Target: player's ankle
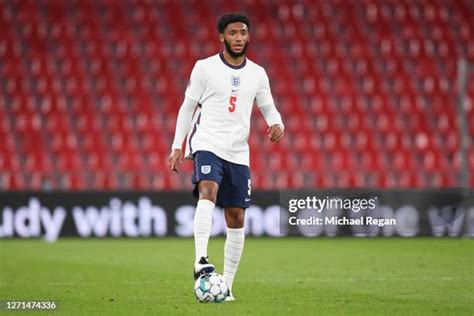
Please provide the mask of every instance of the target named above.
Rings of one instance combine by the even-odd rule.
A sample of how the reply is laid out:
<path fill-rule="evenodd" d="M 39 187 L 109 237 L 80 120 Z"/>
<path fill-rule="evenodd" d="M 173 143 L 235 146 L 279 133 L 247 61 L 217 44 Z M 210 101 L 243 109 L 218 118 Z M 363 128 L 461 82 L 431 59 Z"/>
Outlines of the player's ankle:
<path fill-rule="evenodd" d="M 208 259 L 208 256 L 206 255 L 199 255 L 201 256 L 196 256 L 195 261 L 196 264 L 200 262 L 202 258 Z"/>

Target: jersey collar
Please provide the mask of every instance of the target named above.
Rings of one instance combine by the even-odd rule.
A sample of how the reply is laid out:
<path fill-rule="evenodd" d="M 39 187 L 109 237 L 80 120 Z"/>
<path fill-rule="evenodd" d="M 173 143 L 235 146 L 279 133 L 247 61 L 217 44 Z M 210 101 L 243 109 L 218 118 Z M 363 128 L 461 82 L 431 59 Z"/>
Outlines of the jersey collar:
<path fill-rule="evenodd" d="M 244 59 L 242 63 L 240 65 L 236 66 L 229 63 L 225 60 L 223 52 L 222 52 L 218 54 L 223 63 L 227 66 L 233 69 L 242 69 L 246 64 L 246 59 L 244 56 Z"/>

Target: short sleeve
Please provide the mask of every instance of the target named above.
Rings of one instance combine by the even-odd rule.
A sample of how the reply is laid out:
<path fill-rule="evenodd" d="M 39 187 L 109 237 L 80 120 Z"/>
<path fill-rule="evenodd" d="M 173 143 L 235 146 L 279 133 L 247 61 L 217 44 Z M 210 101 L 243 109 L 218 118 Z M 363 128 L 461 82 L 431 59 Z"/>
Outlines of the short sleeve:
<path fill-rule="evenodd" d="M 263 68 L 261 69 L 260 80 L 259 89 L 258 89 L 256 97 L 256 102 L 258 107 L 267 106 L 265 105 L 273 104 L 274 102 L 271 92 L 269 81 L 269 79 L 264 69 Z"/>
<path fill-rule="evenodd" d="M 205 76 L 201 62 L 197 60 L 191 73 L 191 74 L 185 94 L 185 96 L 196 101 L 200 101 L 202 95 L 203 95 L 205 88 Z"/>

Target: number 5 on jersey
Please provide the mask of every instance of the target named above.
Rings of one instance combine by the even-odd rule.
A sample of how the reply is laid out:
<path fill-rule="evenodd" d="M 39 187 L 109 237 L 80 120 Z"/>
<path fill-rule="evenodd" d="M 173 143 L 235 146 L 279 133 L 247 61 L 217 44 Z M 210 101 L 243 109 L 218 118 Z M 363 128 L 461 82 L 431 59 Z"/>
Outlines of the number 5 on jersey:
<path fill-rule="evenodd" d="M 236 96 L 231 96 L 229 100 L 230 107 L 229 105 L 228 109 L 230 113 L 231 111 L 231 113 L 235 111 L 237 98 Z"/>

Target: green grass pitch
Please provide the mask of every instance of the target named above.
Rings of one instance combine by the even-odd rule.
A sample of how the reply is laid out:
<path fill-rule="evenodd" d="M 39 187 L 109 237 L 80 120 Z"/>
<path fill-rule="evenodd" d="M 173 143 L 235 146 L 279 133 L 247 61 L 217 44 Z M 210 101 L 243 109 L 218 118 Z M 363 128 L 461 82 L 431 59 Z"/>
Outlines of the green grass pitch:
<path fill-rule="evenodd" d="M 263 239 L 247 238 L 243 256 L 234 286 L 234 294 L 239 301 L 219 304 L 199 304 L 193 296 L 192 264 L 194 257 L 193 239 L 150 239 L 62 239 L 52 244 L 37 240 L 0 240 L 0 300 L 56 300 L 59 305 L 58 310 L 48 314 L 81 315 L 165 315 L 174 314 L 207 315 L 221 314 L 295 315 L 474 315 L 474 240 L 451 238 L 305 238 Z M 219 272 L 222 273 L 224 238 L 211 238 L 209 253 Z M 14 312 L 10 315 L 30 314 Z M 47 314 L 41 311 L 32 314 Z"/>

